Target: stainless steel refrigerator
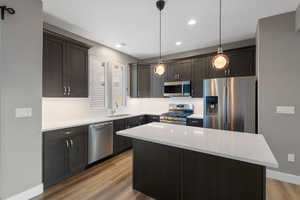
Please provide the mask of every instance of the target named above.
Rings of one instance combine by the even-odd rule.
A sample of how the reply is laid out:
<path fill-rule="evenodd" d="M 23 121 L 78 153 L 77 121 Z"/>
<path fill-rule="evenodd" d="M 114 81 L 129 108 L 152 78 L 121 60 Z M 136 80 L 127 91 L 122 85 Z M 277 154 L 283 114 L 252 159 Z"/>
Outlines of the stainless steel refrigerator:
<path fill-rule="evenodd" d="M 229 77 L 231 78 L 208 79 L 204 80 L 204 127 L 218 129 L 243 132 L 256 133 L 256 117 L 257 119 L 256 110 L 256 77 Z"/>

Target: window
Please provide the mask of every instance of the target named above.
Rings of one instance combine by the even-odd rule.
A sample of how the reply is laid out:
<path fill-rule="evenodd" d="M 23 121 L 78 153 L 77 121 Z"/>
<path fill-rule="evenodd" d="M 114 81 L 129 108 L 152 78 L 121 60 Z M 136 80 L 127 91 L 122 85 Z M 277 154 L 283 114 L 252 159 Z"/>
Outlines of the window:
<path fill-rule="evenodd" d="M 126 79 L 126 69 L 127 69 L 126 65 L 115 62 L 102 59 L 94 55 L 89 55 L 89 102 L 91 110 L 101 110 L 105 108 L 115 108 L 117 104 L 119 106 L 124 106 L 126 103 L 126 86 L 127 88 Z"/>
<path fill-rule="evenodd" d="M 93 55 L 89 55 L 89 96 L 90 108 L 93 110 L 102 109 L 106 107 L 106 75 L 107 67 L 108 63 L 105 61 L 98 58 L 97 56 Z"/>
<path fill-rule="evenodd" d="M 125 81 L 126 73 L 126 67 L 125 65 L 113 62 L 111 62 L 110 65 L 111 69 L 111 73 L 112 87 L 111 86 L 112 94 L 112 107 L 115 107 L 116 105 L 120 106 L 124 106 L 126 102 L 126 79 Z"/>

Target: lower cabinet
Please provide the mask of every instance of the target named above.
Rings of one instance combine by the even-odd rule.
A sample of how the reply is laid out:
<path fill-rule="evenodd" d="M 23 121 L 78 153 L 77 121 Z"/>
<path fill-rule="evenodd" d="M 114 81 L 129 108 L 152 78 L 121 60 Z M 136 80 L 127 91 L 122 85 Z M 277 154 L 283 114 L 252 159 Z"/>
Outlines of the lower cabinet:
<path fill-rule="evenodd" d="M 52 131 L 47 132 L 43 133 L 43 181 L 46 188 L 57 183 L 62 180 L 66 178 L 76 174 L 84 170 L 87 165 L 87 153 L 88 129 L 85 125 L 81 127 L 78 127 L 67 129 Z"/>
<path fill-rule="evenodd" d="M 203 119 L 189 118 L 187 120 L 187 126 L 202 127 L 203 127 Z"/>
<path fill-rule="evenodd" d="M 116 134 L 116 132 L 127 129 L 139 126 L 147 123 L 146 116 L 144 115 L 140 116 L 123 119 L 121 119 L 113 121 L 113 126 L 114 154 L 117 154 L 129 149 L 132 148 L 132 139 L 122 136 Z"/>
<path fill-rule="evenodd" d="M 160 122 L 160 116 L 158 115 L 148 115 L 146 116 L 147 120 L 146 118 L 147 122 L 147 123 L 156 122 Z"/>

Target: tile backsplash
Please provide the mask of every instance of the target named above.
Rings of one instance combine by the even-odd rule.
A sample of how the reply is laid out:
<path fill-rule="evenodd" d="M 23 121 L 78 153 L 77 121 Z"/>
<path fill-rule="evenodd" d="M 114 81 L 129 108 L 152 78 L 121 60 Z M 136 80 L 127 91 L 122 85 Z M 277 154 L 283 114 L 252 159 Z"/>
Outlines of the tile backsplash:
<path fill-rule="evenodd" d="M 90 107 L 90 103 L 88 98 L 43 98 L 42 101 L 43 122 L 48 122 L 68 120 L 88 119 L 93 118 L 97 118 L 109 115 L 110 110 L 105 108 L 96 110 Z M 181 97 L 179 98 L 127 98 L 127 104 L 125 107 L 119 108 L 117 112 L 128 113 L 134 114 L 139 113 L 160 114 L 168 111 L 168 105 L 171 103 L 190 103 L 194 104 L 195 109 L 195 113 L 202 114 L 203 110 L 203 98 L 187 98 Z"/>

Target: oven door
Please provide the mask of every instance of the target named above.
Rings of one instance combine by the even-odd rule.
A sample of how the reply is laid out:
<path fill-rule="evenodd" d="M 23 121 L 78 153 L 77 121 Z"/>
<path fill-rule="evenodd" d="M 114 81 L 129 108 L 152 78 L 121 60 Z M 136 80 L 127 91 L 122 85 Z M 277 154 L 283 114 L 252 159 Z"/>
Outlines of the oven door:
<path fill-rule="evenodd" d="M 164 96 L 168 97 L 175 96 L 183 96 L 183 87 L 182 82 L 165 82 L 164 85 Z"/>

